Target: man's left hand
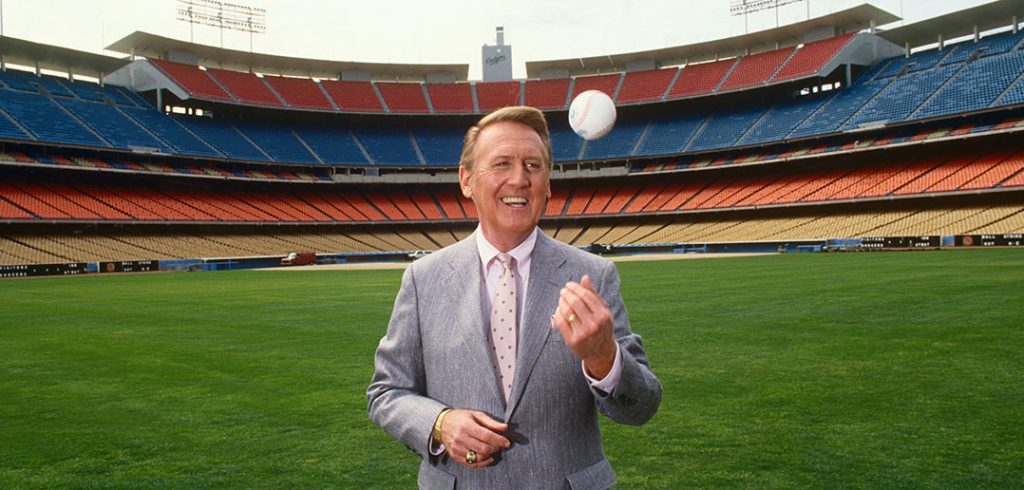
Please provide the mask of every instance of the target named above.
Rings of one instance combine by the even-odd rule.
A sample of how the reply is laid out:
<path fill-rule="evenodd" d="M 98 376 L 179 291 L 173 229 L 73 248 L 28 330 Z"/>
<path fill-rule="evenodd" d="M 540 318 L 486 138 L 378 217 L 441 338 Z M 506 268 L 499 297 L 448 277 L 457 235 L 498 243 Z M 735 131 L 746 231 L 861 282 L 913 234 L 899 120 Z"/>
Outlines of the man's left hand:
<path fill-rule="evenodd" d="M 603 379 L 609 372 L 614 362 L 617 350 L 614 337 L 614 321 L 607 304 L 594 288 L 588 275 L 584 275 L 579 284 L 571 281 L 560 291 L 559 304 L 552 318 L 552 326 L 560 331 L 570 349 L 581 359 L 588 374 L 595 379 Z"/>

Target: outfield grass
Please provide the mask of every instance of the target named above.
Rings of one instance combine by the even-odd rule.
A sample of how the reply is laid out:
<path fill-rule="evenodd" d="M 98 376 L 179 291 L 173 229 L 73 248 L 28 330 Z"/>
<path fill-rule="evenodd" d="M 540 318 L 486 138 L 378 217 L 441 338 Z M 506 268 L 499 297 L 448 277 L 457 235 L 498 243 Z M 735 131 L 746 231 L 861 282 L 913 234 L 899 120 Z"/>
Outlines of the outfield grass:
<path fill-rule="evenodd" d="M 649 424 L 637 429 L 604 423 L 607 450 L 623 488 L 747 487 L 766 488 L 1007 488 L 1024 486 L 1024 280 L 1024 249 L 895 253 L 819 254 L 619 264 L 627 306 L 666 391 L 660 412 Z M 418 458 L 367 421 L 364 391 L 372 373 L 372 353 L 385 327 L 401 271 L 319 271 L 280 273 L 250 271 L 0 280 L 0 488 L 414 488 Z"/>

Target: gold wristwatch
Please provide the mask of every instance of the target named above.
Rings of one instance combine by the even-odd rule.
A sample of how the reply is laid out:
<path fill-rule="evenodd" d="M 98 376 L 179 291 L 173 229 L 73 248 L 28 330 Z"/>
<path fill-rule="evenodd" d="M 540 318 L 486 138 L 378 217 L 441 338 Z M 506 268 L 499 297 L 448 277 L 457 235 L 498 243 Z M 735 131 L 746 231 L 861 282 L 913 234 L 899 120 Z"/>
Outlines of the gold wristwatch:
<path fill-rule="evenodd" d="M 432 434 L 433 438 L 436 443 L 442 443 L 442 434 L 441 429 L 443 421 L 445 417 L 452 409 L 446 408 L 440 412 L 434 424 Z"/>

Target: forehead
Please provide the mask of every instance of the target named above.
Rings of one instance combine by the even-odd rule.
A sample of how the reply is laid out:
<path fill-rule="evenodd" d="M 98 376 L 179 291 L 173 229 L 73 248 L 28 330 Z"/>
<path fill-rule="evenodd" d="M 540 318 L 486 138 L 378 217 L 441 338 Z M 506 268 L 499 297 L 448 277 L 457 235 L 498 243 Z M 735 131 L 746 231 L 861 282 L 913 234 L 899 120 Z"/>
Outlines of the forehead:
<path fill-rule="evenodd" d="M 503 156 L 508 157 L 535 158 L 543 159 L 544 153 L 544 147 L 540 136 L 530 127 L 520 123 L 508 121 L 504 121 L 491 124 L 483 128 L 478 135 L 475 149 L 476 157 L 480 159 L 484 159 Z"/>

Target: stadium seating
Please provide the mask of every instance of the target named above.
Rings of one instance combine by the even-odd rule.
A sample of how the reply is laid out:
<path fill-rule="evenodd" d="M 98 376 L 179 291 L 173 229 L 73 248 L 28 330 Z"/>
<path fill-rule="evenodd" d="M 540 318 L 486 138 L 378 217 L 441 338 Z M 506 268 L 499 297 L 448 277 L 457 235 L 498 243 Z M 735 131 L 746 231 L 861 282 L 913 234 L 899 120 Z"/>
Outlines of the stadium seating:
<path fill-rule="evenodd" d="M 624 76 L 616 100 L 617 104 L 629 104 L 660 101 L 666 93 L 672 81 L 678 72 L 678 68 L 626 72 Z"/>
<path fill-rule="evenodd" d="M 534 107 L 541 109 L 565 109 L 568 103 L 570 79 L 553 79 L 551 80 L 527 80 L 525 83 L 525 104 Z"/>
<path fill-rule="evenodd" d="M 461 154 L 464 132 L 463 128 L 448 128 L 436 126 L 417 127 L 412 133 L 415 140 L 427 165 L 457 167 Z"/>
<path fill-rule="evenodd" d="M 279 94 L 289 108 L 306 109 L 330 111 L 334 108 L 318 84 L 311 79 L 267 75 L 262 79 Z"/>
<path fill-rule="evenodd" d="M 710 94 L 715 91 L 727 74 L 731 72 L 738 61 L 737 59 L 726 59 L 713 62 L 689 65 L 682 68 L 668 94 L 667 99 L 673 99 Z"/>
<path fill-rule="evenodd" d="M 99 138 L 97 134 L 87 128 L 67 111 L 43 94 L 31 93 L 9 90 L 0 90 L 0 107 L 24 128 L 31 132 L 35 139 L 41 141 L 99 147 L 107 147 L 110 145 Z"/>
<path fill-rule="evenodd" d="M 614 99 L 620 82 L 622 79 L 622 74 L 615 74 L 574 77 L 572 98 L 574 98 L 579 94 L 587 90 L 599 90 Z"/>
<path fill-rule="evenodd" d="M 720 91 L 737 90 L 766 84 L 772 76 L 794 53 L 795 48 L 790 48 L 765 52 L 742 57 L 722 84 Z"/>
<path fill-rule="evenodd" d="M 275 161 L 289 163 L 322 163 L 297 136 L 290 127 L 274 124 L 250 122 L 236 122 L 233 126 L 251 142 L 258 142 L 260 148 Z"/>
<path fill-rule="evenodd" d="M 283 107 L 284 103 L 270 88 L 263 80 L 263 78 L 254 74 L 214 68 L 207 68 L 207 74 L 218 81 L 220 85 L 240 102 L 250 104 L 274 107 Z"/>
<path fill-rule="evenodd" d="M 771 80 L 775 81 L 783 81 L 816 74 L 821 67 L 832 58 L 857 35 L 853 32 L 838 36 L 805 44 L 798 47 L 796 52 L 775 75 Z"/>
<path fill-rule="evenodd" d="M 383 107 L 373 85 L 367 81 L 352 81 L 322 80 L 321 85 L 331 98 L 339 110 L 354 112 L 383 112 Z"/>
<path fill-rule="evenodd" d="M 343 127 L 328 127 L 321 125 L 306 125 L 298 125 L 293 128 L 295 132 L 324 163 L 338 165 L 368 165 L 369 161 L 348 129 Z"/>
<path fill-rule="evenodd" d="M 373 163 L 384 166 L 421 166 L 422 163 L 413 144 L 412 135 L 406 130 L 396 130 L 389 128 L 384 128 L 365 126 L 353 128 L 353 133 L 371 158 Z"/>
<path fill-rule="evenodd" d="M 426 99 L 424 97 L 422 85 L 418 83 L 398 82 L 376 82 L 375 84 L 384 100 L 388 110 L 392 112 L 424 113 L 429 112 Z"/>
<path fill-rule="evenodd" d="M 263 151 L 258 148 L 232 125 L 224 121 L 200 117 L 189 117 L 171 116 L 180 124 L 228 157 L 240 160 L 263 161 L 271 160 Z"/>
<path fill-rule="evenodd" d="M 227 92 L 203 70 L 195 66 L 154 59 L 149 59 L 149 62 L 158 68 L 192 96 L 210 100 L 231 101 L 235 99 Z"/>
<path fill-rule="evenodd" d="M 1009 53 L 983 58 L 967 65 L 949 81 L 947 85 L 933 95 L 929 102 L 911 116 L 915 119 L 971 111 L 987 108 L 1017 80 L 1024 71 L 1024 51 L 1015 51 Z"/>
<path fill-rule="evenodd" d="M 155 149 L 172 154 L 172 150 L 145 128 L 126 116 L 115 106 L 110 104 L 70 99 L 60 99 L 59 103 L 80 120 L 87 124 L 107 141 L 116 147 L 146 147 Z"/>
<path fill-rule="evenodd" d="M 487 113 L 502 107 L 520 105 L 522 104 L 522 84 L 518 81 L 511 81 L 509 82 L 476 82 L 475 87 L 478 104 L 480 111 Z"/>
<path fill-rule="evenodd" d="M 471 113 L 475 112 L 473 101 L 472 89 L 472 85 L 468 83 L 428 83 L 426 86 L 434 112 L 439 113 Z"/>

